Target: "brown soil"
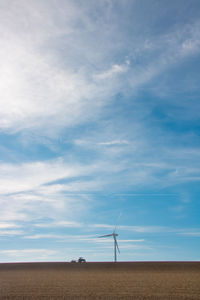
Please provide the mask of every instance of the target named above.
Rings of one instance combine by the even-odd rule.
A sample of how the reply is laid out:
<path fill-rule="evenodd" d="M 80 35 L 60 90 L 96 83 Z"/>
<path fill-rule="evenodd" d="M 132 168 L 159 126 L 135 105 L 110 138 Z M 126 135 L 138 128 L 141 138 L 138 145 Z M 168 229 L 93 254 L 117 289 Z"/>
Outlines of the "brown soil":
<path fill-rule="evenodd" d="M 22 263 L 0 264 L 0 300 L 19 299 L 51 299 L 96 300 L 112 300 L 125 299 L 129 300 L 134 299 L 189 299 L 200 299 L 200 262 L 129 262 L 107 263 L 94 263 L 78 264 L 64 263 Z"/>

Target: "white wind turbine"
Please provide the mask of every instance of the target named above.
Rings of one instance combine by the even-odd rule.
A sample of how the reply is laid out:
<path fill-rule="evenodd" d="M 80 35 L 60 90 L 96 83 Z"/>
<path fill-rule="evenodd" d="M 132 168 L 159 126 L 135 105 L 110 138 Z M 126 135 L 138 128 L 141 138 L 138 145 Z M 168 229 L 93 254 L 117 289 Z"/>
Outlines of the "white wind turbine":
<path fill-rule="evenodd" d="M 112 236 L 114 240 L 114 262 L 117 262 L 117 249 L 120 254 L 120 252 L 117 241 L 116 237 L 119 235 L 115 232 L 116 230 L 116 226 L 112 234 L 105 235 L 101 236 L 99 236 L 99 238 L 108 237 Z"/>

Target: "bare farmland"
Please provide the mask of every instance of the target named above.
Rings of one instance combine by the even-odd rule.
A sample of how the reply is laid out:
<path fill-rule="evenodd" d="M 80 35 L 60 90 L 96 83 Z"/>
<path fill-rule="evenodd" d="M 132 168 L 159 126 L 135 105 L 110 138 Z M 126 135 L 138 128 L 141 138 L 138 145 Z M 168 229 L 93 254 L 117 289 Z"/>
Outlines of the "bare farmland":
<path fill-rule="evenodd" d="M 75 263 L 22 263 L 0 264 L 0 300 L 19 299 L 75 299 L 94 300 L 141 299 L 200 299 L 200 262 L 129 262 L 107 263 L 96 263 L 76 264 Z"/>

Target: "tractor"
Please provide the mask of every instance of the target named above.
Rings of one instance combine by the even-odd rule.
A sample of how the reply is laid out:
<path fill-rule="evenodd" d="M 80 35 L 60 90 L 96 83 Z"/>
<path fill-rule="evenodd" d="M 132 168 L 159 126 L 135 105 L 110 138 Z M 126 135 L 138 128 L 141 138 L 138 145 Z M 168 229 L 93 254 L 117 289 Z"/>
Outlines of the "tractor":
<path fill-rule="evenodd" d="M 83 257 L 79 257 L 78 262 L 79 263 L 86 263 L 86 261 Z"/>

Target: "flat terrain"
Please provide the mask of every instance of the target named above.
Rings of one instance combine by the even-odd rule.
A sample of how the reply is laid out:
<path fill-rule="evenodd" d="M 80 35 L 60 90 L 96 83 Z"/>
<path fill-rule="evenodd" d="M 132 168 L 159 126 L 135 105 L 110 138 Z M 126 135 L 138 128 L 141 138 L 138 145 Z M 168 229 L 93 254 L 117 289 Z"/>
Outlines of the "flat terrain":
<path fill-rule="evenodd" d="M 39 299 L 76 299 L 93 300 L 98 299 L 100 300 L 135 299 L 200 299 L 200 262 L 129 262 L 107 263 L 94 263 L 78 264 L 60 262 L 62 263 L 22 263 L 0 264 L 0 299 Z"/>

